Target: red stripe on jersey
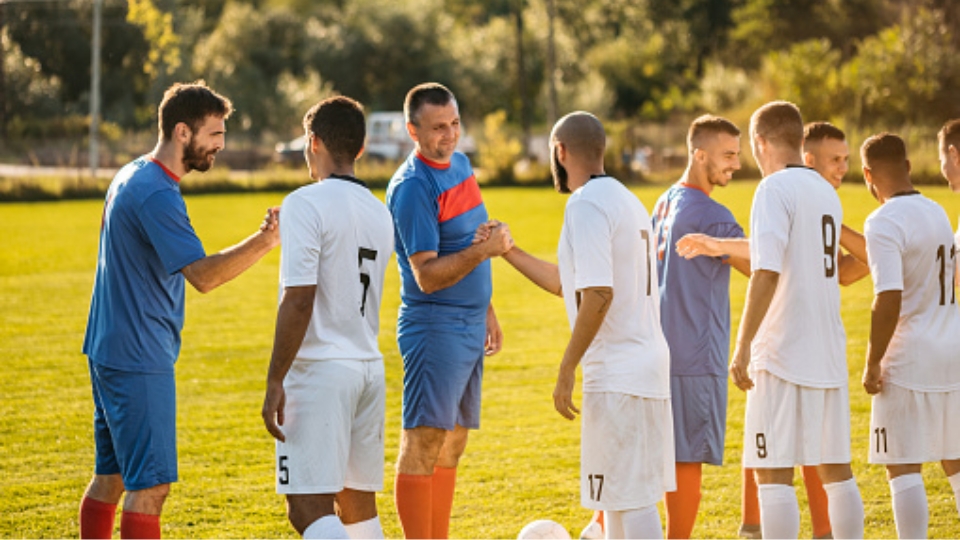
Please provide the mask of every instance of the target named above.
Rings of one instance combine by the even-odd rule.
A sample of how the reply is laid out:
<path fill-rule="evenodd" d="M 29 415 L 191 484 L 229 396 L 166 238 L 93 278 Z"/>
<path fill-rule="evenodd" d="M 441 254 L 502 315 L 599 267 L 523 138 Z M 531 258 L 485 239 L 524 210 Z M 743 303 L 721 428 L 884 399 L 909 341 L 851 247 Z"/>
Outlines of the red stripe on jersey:
<path fill-rule="evenodd" d="M 443 193 L 438 197 L 439 209 L 439 222 L 444 222 L 454 218 L 482 204 L 482 199 L 478 184 L 473 174 L 471 176 L 456 186 Z"/>

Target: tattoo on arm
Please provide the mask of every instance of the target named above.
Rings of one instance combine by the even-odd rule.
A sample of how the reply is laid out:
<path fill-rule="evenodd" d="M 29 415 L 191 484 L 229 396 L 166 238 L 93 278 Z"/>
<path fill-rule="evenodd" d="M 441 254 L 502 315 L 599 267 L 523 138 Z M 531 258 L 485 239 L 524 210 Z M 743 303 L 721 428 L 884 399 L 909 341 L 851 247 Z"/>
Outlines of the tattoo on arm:
<path fill-rule="evenodd" d="M 602 303 L 598 309 L 598 313 L 605 313 L 609 306 L 612 296 L 611 292 L 604 290 L 590 290 L 588 291 L 600 297 Z"/>

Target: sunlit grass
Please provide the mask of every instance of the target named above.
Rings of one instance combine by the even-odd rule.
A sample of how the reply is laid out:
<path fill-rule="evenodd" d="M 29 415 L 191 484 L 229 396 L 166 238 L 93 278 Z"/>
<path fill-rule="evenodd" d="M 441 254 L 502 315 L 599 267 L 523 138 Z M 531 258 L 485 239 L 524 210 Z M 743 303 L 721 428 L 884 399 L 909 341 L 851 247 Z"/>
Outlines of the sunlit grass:
<path fill-rule="evenodd" d="M 0 205 L 0 339 L 5 367 L 0 389 L 0 537 L 69 537 L 77 535 L 76 509 L 93 467 L 92 406 L 85 358 L 80 353 L 95 263 L 101 203 L 96 201 Z M 169 537 L 295 537 L 286 520 L 282 498 L 273 491 L 273 444 L 261 424 L 259 412 L 275 317 L 279 252 L 275 252 L 239 279 L 208 295 L 188 293 L 187 319 L 178 371 L 180 476 L 164 511 L 163 534 Z M 526 282 L 500 260 L 494 261 L 495 305 L 506 335 L 504 352 L 488 360 L 485 377 L 482 428 L 473 434 L 460 469 L 451 535 L 470 538 L 515 537 L 525 522 L 550 517 L 577 534 L 591 514 L 578 505 L 579 423 L 563 420 L 553 410 L 551 396 L 556 368 L 570 332 L 561 302 Z M 843 316 L 848 336 L 854 466 L 867 508 L 867 537 L 896 537 L 882 468 L 866 464 L 869 401 L 858 384 L 869 326 L 870 279 L 843 290 Z M 492 216 L 509 223 L 519 245 L 539 256 L 554 261 L 565 198 L 547 189 L 485 189 L 485 199 Z M 700 517 L 693 534 L 698 537 L 734 537 L 739 523 L 739 457 L 742 441 L 743 394 L 731 387 L 725 466 L 706 468 Z M 266 207 L 281 203 L 280 194 L 189 196 L 187 202 L 194 224 L 208 251 L 224 248 L 254 231 Z M 385 489 L 378 499 L 385 532 L 392 538 L 401 536 L 393 504 L 393 463 L 396 459 L 402 372 L 395 342 L 398 278 L 391 263 L 383 306 L 380 344 L 386 358 L 388 387 Z M 928 466 L 925 473 L 930 501 L 930 537 L 959 537 L 960 528 L 950 488 L 938 467 Z M 859 229 L 876 204 L 859 185 L 841 188 L 848 223 Z M 755 183 L 747 181 L 714 192 L 746 226 Z M 960 200 L 943 188 L 922 189 L 945 206 L 953 220 L 960 209 Z M 731 281 L 734 326 L 740 315 L 747 278 L 737 275 Z M 648 210 L 666 186 L 635 188 Z M 810 537 L 809 519 L 805 511 L 801 536 Z"/>

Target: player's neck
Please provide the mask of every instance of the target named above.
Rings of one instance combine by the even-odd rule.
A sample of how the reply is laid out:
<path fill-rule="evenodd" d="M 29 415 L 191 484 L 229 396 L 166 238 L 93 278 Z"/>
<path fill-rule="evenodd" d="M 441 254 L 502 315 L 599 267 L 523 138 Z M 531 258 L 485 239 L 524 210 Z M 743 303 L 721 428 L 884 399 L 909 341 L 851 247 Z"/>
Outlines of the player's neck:
<path fill-rule="evenodd" d="M 709 195 L 712 193 L 713 185 L 708 180 L 705 172 L 696 170 L 688 166 L 688 167 L 680 179 L 680 184 L 700 190 Z"/>
<path fill-rule="evenodd" d="M 160 140 L 150 155 L 155 160 L 161 163 L 171 172 L 181 179 L 190 172 L 185 166 L 183 162 L 183 154 L 182 149 L 172 142 Z"/>
<path fill-rule="evenodd" d="M 878 189 L 881 201 L 884 203 L 892 199 L 902 196 L 917 194 L 920 193 L 915 188 L 909 178 L 898 181 L 889 183 L 889 184 Z"/>

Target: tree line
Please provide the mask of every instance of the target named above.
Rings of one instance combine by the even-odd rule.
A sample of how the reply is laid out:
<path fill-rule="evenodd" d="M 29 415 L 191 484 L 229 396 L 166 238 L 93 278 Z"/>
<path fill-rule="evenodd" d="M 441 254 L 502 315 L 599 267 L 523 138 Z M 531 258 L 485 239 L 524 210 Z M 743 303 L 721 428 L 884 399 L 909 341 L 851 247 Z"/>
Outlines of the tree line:
<path fill-rule="evenodd" d="M 118 132 L 154 130 L 155 109 L 163 90 L 172 82 L 202 79 L 233 100 L 237 111 L 230 130 L 255 138 L 296 136 L 302 112 L 320 97 L 339 92 L 361 100 L 369 110 L 399 110 L 407 89 L 428 79 L 445 83 L 457 94 L 464 118 L 478 120 L 502 110 L 507 122 L 529 135 L 532 126 L 548 125 L 558 114 L 581 108 L 607 118 L 663 122 L 707 110 L 718 113 L 747 109 L 762 101 L 777 98 L 795 101 L 809 118 L 828 119 L 850 127 L 933 125 L 960 114 L 960 11 L 951 0 L 104 0 L 102 106 L 106 126 Z M 3 61 L 0 75 L 0 131 L 8 142 L 84 134 L 89 121 L 92 0 L 0 2 Z"/>

